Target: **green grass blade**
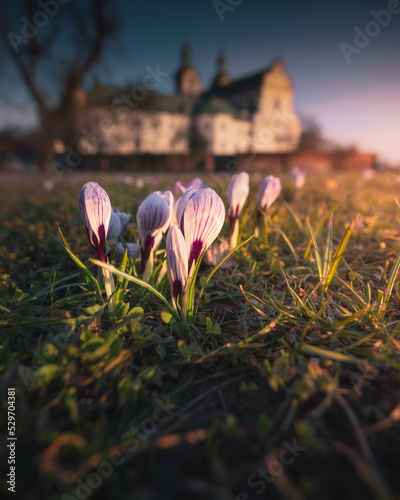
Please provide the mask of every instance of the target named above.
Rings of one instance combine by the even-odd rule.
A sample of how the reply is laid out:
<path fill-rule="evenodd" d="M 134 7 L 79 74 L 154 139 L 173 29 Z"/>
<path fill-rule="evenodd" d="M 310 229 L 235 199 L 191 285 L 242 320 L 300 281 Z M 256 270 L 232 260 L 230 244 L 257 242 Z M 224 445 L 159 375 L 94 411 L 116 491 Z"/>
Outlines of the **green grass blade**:
<path fill-rule="evenodd" d="M 329 219 L 327 235 L 327 240 L 324 253 L 323 262 L 323 268 L 322 272 L 324 277 L 327 275 L 332 259 L 333 232 L 333 214 L 331 214 Z"/>
<path fill-rule="evenodd" d="M 187 307 L 186 314 L 187 323 L 190 324 L 194 323 L 196 314 L 194 304 L 195 288 L 195 284 L 197 276 L 202 260 L 207 248 L 205 247 L 197 262 L 195 267 L 189 279 L 190 279 L 188 287 L 186 299 L 186 303 Z"/>
<path fill-rule="evenodd" d="M 238 245 L 229 252 L 215 267 L 209 274 L 206 279 L 200 291 L 195 311 L 195 315 L 197 314 L 198 306 L 199 306 L 199 302 L 202 296 L 207 285 L 212 277 L 215 273 L 226 260 L 234 253 L 239 249 L 244 246 L 248 243 L 253 239 L 255 235 L 253 233 L 253 235 L 243 242 Z"/>
<path fill-rule="evenodd" d="M 165 297 L 159 292 L 146 282 L 139 279 L 124 272 L 123 272 L 111 265 L 95 259 L 90 259 L 91 262 L 98 266 L 102 268 L 110 271 L 114 274 L 134 283 L 148 290 L 155 296 L 162 301 L 169 311 L 178 322 L 181 319 L 177 313 L 169 303 Z"/>
<path fill-rule="evenodd" d="M 337 209 L 341 202 L 337 202 L 325 215 L 317 226 L 315 230 L 315 235 L 317 235 L 321 229 L 325 222 L 332 213 Z M 306 258 L 307 260 L 312 244 L 312 240 L 310 239 L 309 243 L 303 256 L 305 260 Z"/>
<path fill-rule="evenodd" d="M 351 222 L 347 228 L 337 249 L 334 255 L 328 272 L 327 277 L 324 288 L 324 292 L 326 293 L 332 281 L 342 257 L 350 238 L 359 215 Z"/>
<path fill-rule="evenodd" d="M 71 250 L 60 228 L 59 229 L 59 233 L 63 243 L 64 243 L 64 248 L 66 252 L 75 264 L 78 269 L 81 273 L 83 278 L 84 278 L 90 289 L 96 292 L 97 297 L 100 304 L 104 303 L 102 296 L 101 289 L 98 281 L 95 277 L 91 272 L 83 263 Z"/>
<path fill-rule="evenodd" d="M 266 216 L 267 220 L 271 227 L 273 227 L 283 238 L 287 244 L 291 251 L 295 260 L 297 266 L 298 262 L 299 264 L 299 259 L 297 254 L 294 248 L 287 235 L 277 226 L 273 223 L 269 216 Z"/>
<path fill-rule="evenodd" d="M 308 217 L 307 219 L 307 226 L 310 233 L 310 234 L 314 248 L 315 257 L 319 276 L 320 281 L 323 279 L 324 275 L 322 270 L 321 257 L 317 241 L 314 233 L 312 229 Z"/>
<path fill-rule="evenodd" d="M 286 275 L 281 266 L 281 271 L 284 277 L 287 287 L 288 288 L 291 295 L 295 302 L 297 302 L 303 309 L 305 313 L 309 316 L 313 316 L 316 312 L 311 310 L 300 297 L 293 289 L 290 285 Z"/>
<path fill-rule="evenodd" d="M 352 356 L 341 353 L 312 345 L 307 344 L 303 342 L 302 347 L 303 351 L 314 356 L 316 356 L 333 360 L 343 362 L 354 363 L 358 363 L 361 361 L 356 358 Z"/>
<path fill-rule="evenodd" d="M 389 277 L 388 283 L 386 288 L 380 295 L 378 301 L 378 318 L 382 319 L 387 307 L 394 285 L 399 272 L 400 266 L 400 251 L 397 256 Z"/>

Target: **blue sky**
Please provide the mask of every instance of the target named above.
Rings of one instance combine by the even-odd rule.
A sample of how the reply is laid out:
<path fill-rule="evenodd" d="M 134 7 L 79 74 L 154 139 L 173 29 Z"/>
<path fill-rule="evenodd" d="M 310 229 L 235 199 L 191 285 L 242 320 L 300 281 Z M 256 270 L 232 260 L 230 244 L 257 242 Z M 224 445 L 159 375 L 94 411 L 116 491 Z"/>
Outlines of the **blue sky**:
<path fill-rule="evenodd" d="M 114 0 L 114 5 L 122 20 L 118 36 L 113 42 L 103 64 L 97 68 L 97 74 L 102 81 L 119 85 L 139 82 L 146 73 L 146 67 L 160 65 L 161 70 L 169 74 L 157 90 L 164 92 L 173 92 L 173 76 L 179 65 L 183 40 L 189 40 L 192 48 L 192 62 L 200 73 L 204 87 L 208 86 L 215 72 L 215 60 L 222 46 L 228 59 L 228 72 L 235 78 L 268 66 L 276 56 L 282 57 L 293 81 L 296 92 L 295 105 L 298 112 L 306 116 L 312 116 L 320 123 L 326 137 L 349 144 L 355 143 L 365 150 L 377 151 L 381 157 L 399 163 L 400 156 L 400 0 L 363 0 L 324 2 L 312 0 L 307 2 L 255 0 L 227 0 L 157 1 L 139 2 L 123 0 Z M 355 46 L 356 27 L 372 34 L 366 39 L 361 40 L 366 46 L 360 49 Z M 381 22 L 388 25 L 382 27 L 373 17 L 371 10 L 377 12 L 393 10 L 389 18 L 383 13 Z M 340 46 L 344 42 L 358 49 L 347 60 Z"/>

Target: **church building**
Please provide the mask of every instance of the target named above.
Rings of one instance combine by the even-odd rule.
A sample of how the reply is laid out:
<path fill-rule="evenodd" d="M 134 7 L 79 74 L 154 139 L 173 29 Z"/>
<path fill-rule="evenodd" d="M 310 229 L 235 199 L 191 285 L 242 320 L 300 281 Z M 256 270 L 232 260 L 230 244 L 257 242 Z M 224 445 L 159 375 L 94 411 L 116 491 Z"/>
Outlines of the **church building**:
<path fill-rule="evenodd" d="M 293 152 L 298 144 L 301 132 L 300 120 L 294 109 L 294 92 L 291 80 L 281 60 L 276 58 L 266 69 L 233 80 L 227 72 L 227 62 L 223 52 L 218 56 L 216 72 L 209 88 L 205 89 L 202 84 L 200 75 L 193 65 L 189 45 L 185 45 L 182 50 L 180 66 L 175 75 L 175 94 L 163 94 L 140 85 L 129 88 L 119 89 L 98 84 L 89 92 L 79 94 L 79 114 L 75 118 L 75 124 L 80 133 L 78 148 L 80 154 L 88 156 L 109 155 L 114 156 L 206 154 L 216 156 L 233 156 L 243 154 L 284 154 Z"/>

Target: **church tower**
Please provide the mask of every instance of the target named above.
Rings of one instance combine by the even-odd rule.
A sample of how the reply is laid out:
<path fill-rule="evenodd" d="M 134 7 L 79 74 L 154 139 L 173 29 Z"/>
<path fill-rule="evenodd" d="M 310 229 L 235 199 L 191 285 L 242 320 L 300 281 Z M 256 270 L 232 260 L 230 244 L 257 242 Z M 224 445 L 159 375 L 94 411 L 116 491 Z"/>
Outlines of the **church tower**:
<path fill-rule="evenodd" d="M 176 92 L 183 95 L 194 96 L 201 94 L 203 91 L 199 74 L 196 69 L 192 66 L 191 61 L 191 50 L 189 45 L 185 44 L 182 50 L 182 64 L 175 76 Z"/>
<path fill-rule="evenodd" d="M 226 59 L 225 55 L 222 51 L 217 58 L 217 73 L 213 80 L 211 87 L 212 89 L 228 85 L 231 83 L 231 78 L 228 74 L 226 70 Z"/>

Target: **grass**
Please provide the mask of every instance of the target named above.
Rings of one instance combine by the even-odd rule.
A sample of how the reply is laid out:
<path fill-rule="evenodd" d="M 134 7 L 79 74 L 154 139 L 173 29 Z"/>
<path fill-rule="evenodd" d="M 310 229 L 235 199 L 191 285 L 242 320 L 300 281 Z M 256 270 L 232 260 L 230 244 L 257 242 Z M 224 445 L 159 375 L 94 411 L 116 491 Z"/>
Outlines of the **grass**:
<path fill-rule="evenodd" d="M 365 184 L 357 174 L 332 174 L 330 179 L 310 174 L 303 192 L 293 194 L 289 179 L 283 176 L 283 193 L 270 210 L 267 222 L 268 238 L 251 239 L 234 254 L 234 268 L 219 267 L 208 281 L 212 268 L 201 266 L 195 295 L 200 298 L 194 326 L 188 327 L 177 321 L 155 295 L 120 276 L 120 284 L 126 284 L 118 314 L 112 316 L 88 277 L 84 281 L 60 242 L 59 226 L 72 251 L 95 276 L 98 270 L 80 218 L 77 202 L 81 185 L 88 180 L 96 180 L 106 189 L 114 206 L 132 214 L 126 241 L 136 241 L 135 213 L 144 196 L 155 189 L 149 184 L 141 189 L 117 181 L 111 174 L 68 174 L 49 191 L 44 190 L 41 176 L 18 178 L 1 174 L 0 195 L 8 201 L 1 215 L 0 264 L 0 365 L 3 408 L 1 427 L 6 436 L 7 387 L 17 388 L 17 498 L 134 498 L 138 500 L 287 498 L 291 499 L 370 498 L 395 499 L 400 487 L 398 472 L 400 407 L 399 402 L 400 337 L 399 288 L 400 215 L 395 175 L 379 174 Z M 242 243 L 252 235 L 257 181 L 253 178 L 246 223 L 241 226 Z M 226 176 L 209 178 L 205 173 L 202 179 L 225 199 Z M 161 190 L 173 188 L 173 176 L 159 178 Z M 159 293 L 170 298 L 167 278 L 156 287 Z M 2 478 L 9 472 L 6 460 L 0 461 Z M 111 263 L 119 268 L 122 256 L 114 255 Z M 7 493 L 7 484 L 2 480 L 1 493 Z M 227 223 L 222 236 L 230 235 Z"/>

